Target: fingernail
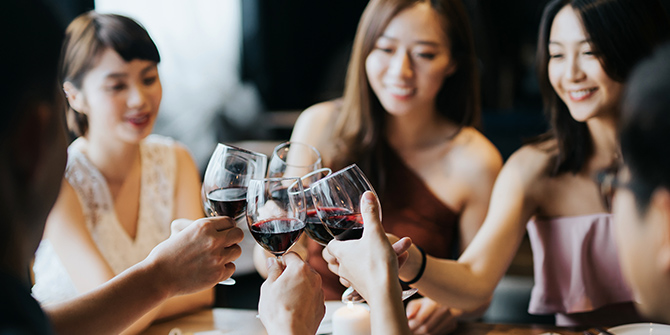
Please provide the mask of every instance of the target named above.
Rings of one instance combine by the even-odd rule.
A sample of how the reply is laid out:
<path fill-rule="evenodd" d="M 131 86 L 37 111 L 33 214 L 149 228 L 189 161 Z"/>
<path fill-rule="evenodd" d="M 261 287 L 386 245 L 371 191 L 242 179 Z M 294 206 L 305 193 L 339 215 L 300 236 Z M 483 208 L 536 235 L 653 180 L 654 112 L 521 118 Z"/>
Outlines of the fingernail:
<path fill-rule="evenodd" d="M 366 192 L 364 195 L 363 200 L 364 198 L 364 203 L 368 205 L 372 205 L 374 202 L 374 197 L 372 193 L 370 192 Z"/>

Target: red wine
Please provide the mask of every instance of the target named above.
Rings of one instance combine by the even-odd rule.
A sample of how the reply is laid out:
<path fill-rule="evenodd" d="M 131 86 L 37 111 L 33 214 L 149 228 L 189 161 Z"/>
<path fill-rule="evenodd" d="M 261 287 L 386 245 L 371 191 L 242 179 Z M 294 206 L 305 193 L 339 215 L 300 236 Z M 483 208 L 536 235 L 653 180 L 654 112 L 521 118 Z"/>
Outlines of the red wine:
<path fill-rule="evenodd" d="M 362 237 L 363 229 L 363 221 L 360 213 L 355 213 L 343 208 L 321 208 L 321 219 L 326 225 L 328 229 L 337 240 L 348 240 L 359 239 Z"/>
<path fill-rule="evenodd" d="M 246 209 L 246 199 L 247 187 L 231 187 L 229 188 L 221 188 L 210 192 L 207 197 L 211 211 L 210 216 L 228 216 L 232 218 L 237 218 L 242 215 L 243 215 Z"/>
<path fill-rule="evenodd" d="M 333 237 L 329 231 L 325 228 L 321 220 L 318 216 L 316 210 L 309 210 L 306 215 L 305 226 L 305 231 L 308 236 L 312 239 L 318 243 L 322 245 L 327 245 L 329 241 L 333 239 Z"/>
<path fill-rule="evenodd" d="M 299 238 L 304 228 L 304 223 L 298 219 L 282 218 L 276 218 L 268 220 L 262 221 L 255 223 L 250 226 L 250 231 L 255 240 L 263 247 L 270 252 L 276 255 L 280 255 L 286 252 Z"/>

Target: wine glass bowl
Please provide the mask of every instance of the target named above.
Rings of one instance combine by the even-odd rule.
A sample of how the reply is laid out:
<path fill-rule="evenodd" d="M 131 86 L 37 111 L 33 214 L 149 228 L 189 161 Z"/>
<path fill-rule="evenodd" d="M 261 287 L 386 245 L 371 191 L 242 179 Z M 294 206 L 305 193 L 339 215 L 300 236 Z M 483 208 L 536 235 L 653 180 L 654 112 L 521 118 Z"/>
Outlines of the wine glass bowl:
<path fill-rule="evenodd" d="M 329 176 L 332 172 L 332 170 L 328 168 L 321 168 L 302 176 L 301 179 L 303 185 L 306 205 L 305 233 L 314 241 L 323 246 L 327 245 L 329 241 L 333 239 L 332 234 L 324 226 L 317 213 L 311 194 L 311 185 L 322 178 Z"/>
<path fill-rule="evenodd" d="M 267 157 L 263 154 L 254 152 L 234 146 L 218 143 L 208 163 L 204 176 L 201 191 L 204 212 L 208 216 L 227 216 L 235 220 L 243 218 L 246 208 L 246 195 L 249 182 L 252 178 L 261 178 L 266 174 Z M 219 284 L 232 285 L 236 282 L 230 277 Z"/>
<path fill-rule="evenodd" d="M 319 180 L 311 185 L 310 191 L 317 214 L 328 231 L 338 240 L 343 240 L 360 239 L 363 232 L 363 222 L 360 212 L 360 200 L 363 194 L 367 191 L 375 192 L 372 186 L 358 166 L 354 164 Z"/>
<path fill-rule="evenodd" d="M 267 178 L 251 180 L 247 191 L 247 200 L 246 217 L 250 232 L 259 245 L 279 259 L 300 237 L 305 227 L 306 205 L 302 183 L 300 178 Z"/>
<path fill-rule="evenodd" d="M 321 156 L 317 149 L 310 145 L 298 142 L 291 141 L 287 141 L 276 146 L 270 159 L 267 176 L 268 178 L 283 177 L 300 177 L 315 170 L 322 168 L 322 161 Z"/>

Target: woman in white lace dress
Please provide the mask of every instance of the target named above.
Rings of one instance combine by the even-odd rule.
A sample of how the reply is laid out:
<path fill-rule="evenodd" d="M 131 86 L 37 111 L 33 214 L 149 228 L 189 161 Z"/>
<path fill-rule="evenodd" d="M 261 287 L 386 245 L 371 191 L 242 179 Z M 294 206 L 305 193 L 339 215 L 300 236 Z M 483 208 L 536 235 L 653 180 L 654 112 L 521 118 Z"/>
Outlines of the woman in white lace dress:
<path fill-rule="evenodd" d="M 61 76 L 69 105 L 68 126 L 79 136 L 68 148 L 67 168 L 58 200 L 48 219 L 43 240 L 38 250 L 34 264 L 35 280 L 33 295 L 43 304 L 58 302 L 95 288 L 146 257 L 154 247 L 170 235 L 170 223 L 177 218 L 195 219 L 203 216 L 199 196 L 200 180 L 196 166 L 186 148 L 168 138 L 150 134 L 157 116 L 162 94 L 157 65 L 160 60 L 157 48 L 145 30 L 136 22 L 126 17 L 89 12 L 81 15 L 69 25 L 64 43 Z M 209 306 L 213 303 L 213 290 L 209 289 L 198 293 L 173 298 L 156 307 L 127 329 L 126 333 L 138 333 L 153 321 Z"/>

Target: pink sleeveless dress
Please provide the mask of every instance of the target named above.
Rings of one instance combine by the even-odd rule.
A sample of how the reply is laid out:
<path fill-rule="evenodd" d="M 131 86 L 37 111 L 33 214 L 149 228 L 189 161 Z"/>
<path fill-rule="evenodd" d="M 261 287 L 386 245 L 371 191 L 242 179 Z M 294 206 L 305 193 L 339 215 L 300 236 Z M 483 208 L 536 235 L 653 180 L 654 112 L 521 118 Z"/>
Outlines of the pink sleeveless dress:
<path fill-rule="evenodd" d="M 555 314 L 557 326 L 588 326 L 592 325 L 607 326 L 642 321 L 634 306 L 631 290 L 623 278 L 619 264 L 613 229 L 612 215 L 607 213 L 589 215 L 530 220 L 527 226 L 532 248 L 534 261 L 534 285 L 529 306 L 529 314 Z"/>

